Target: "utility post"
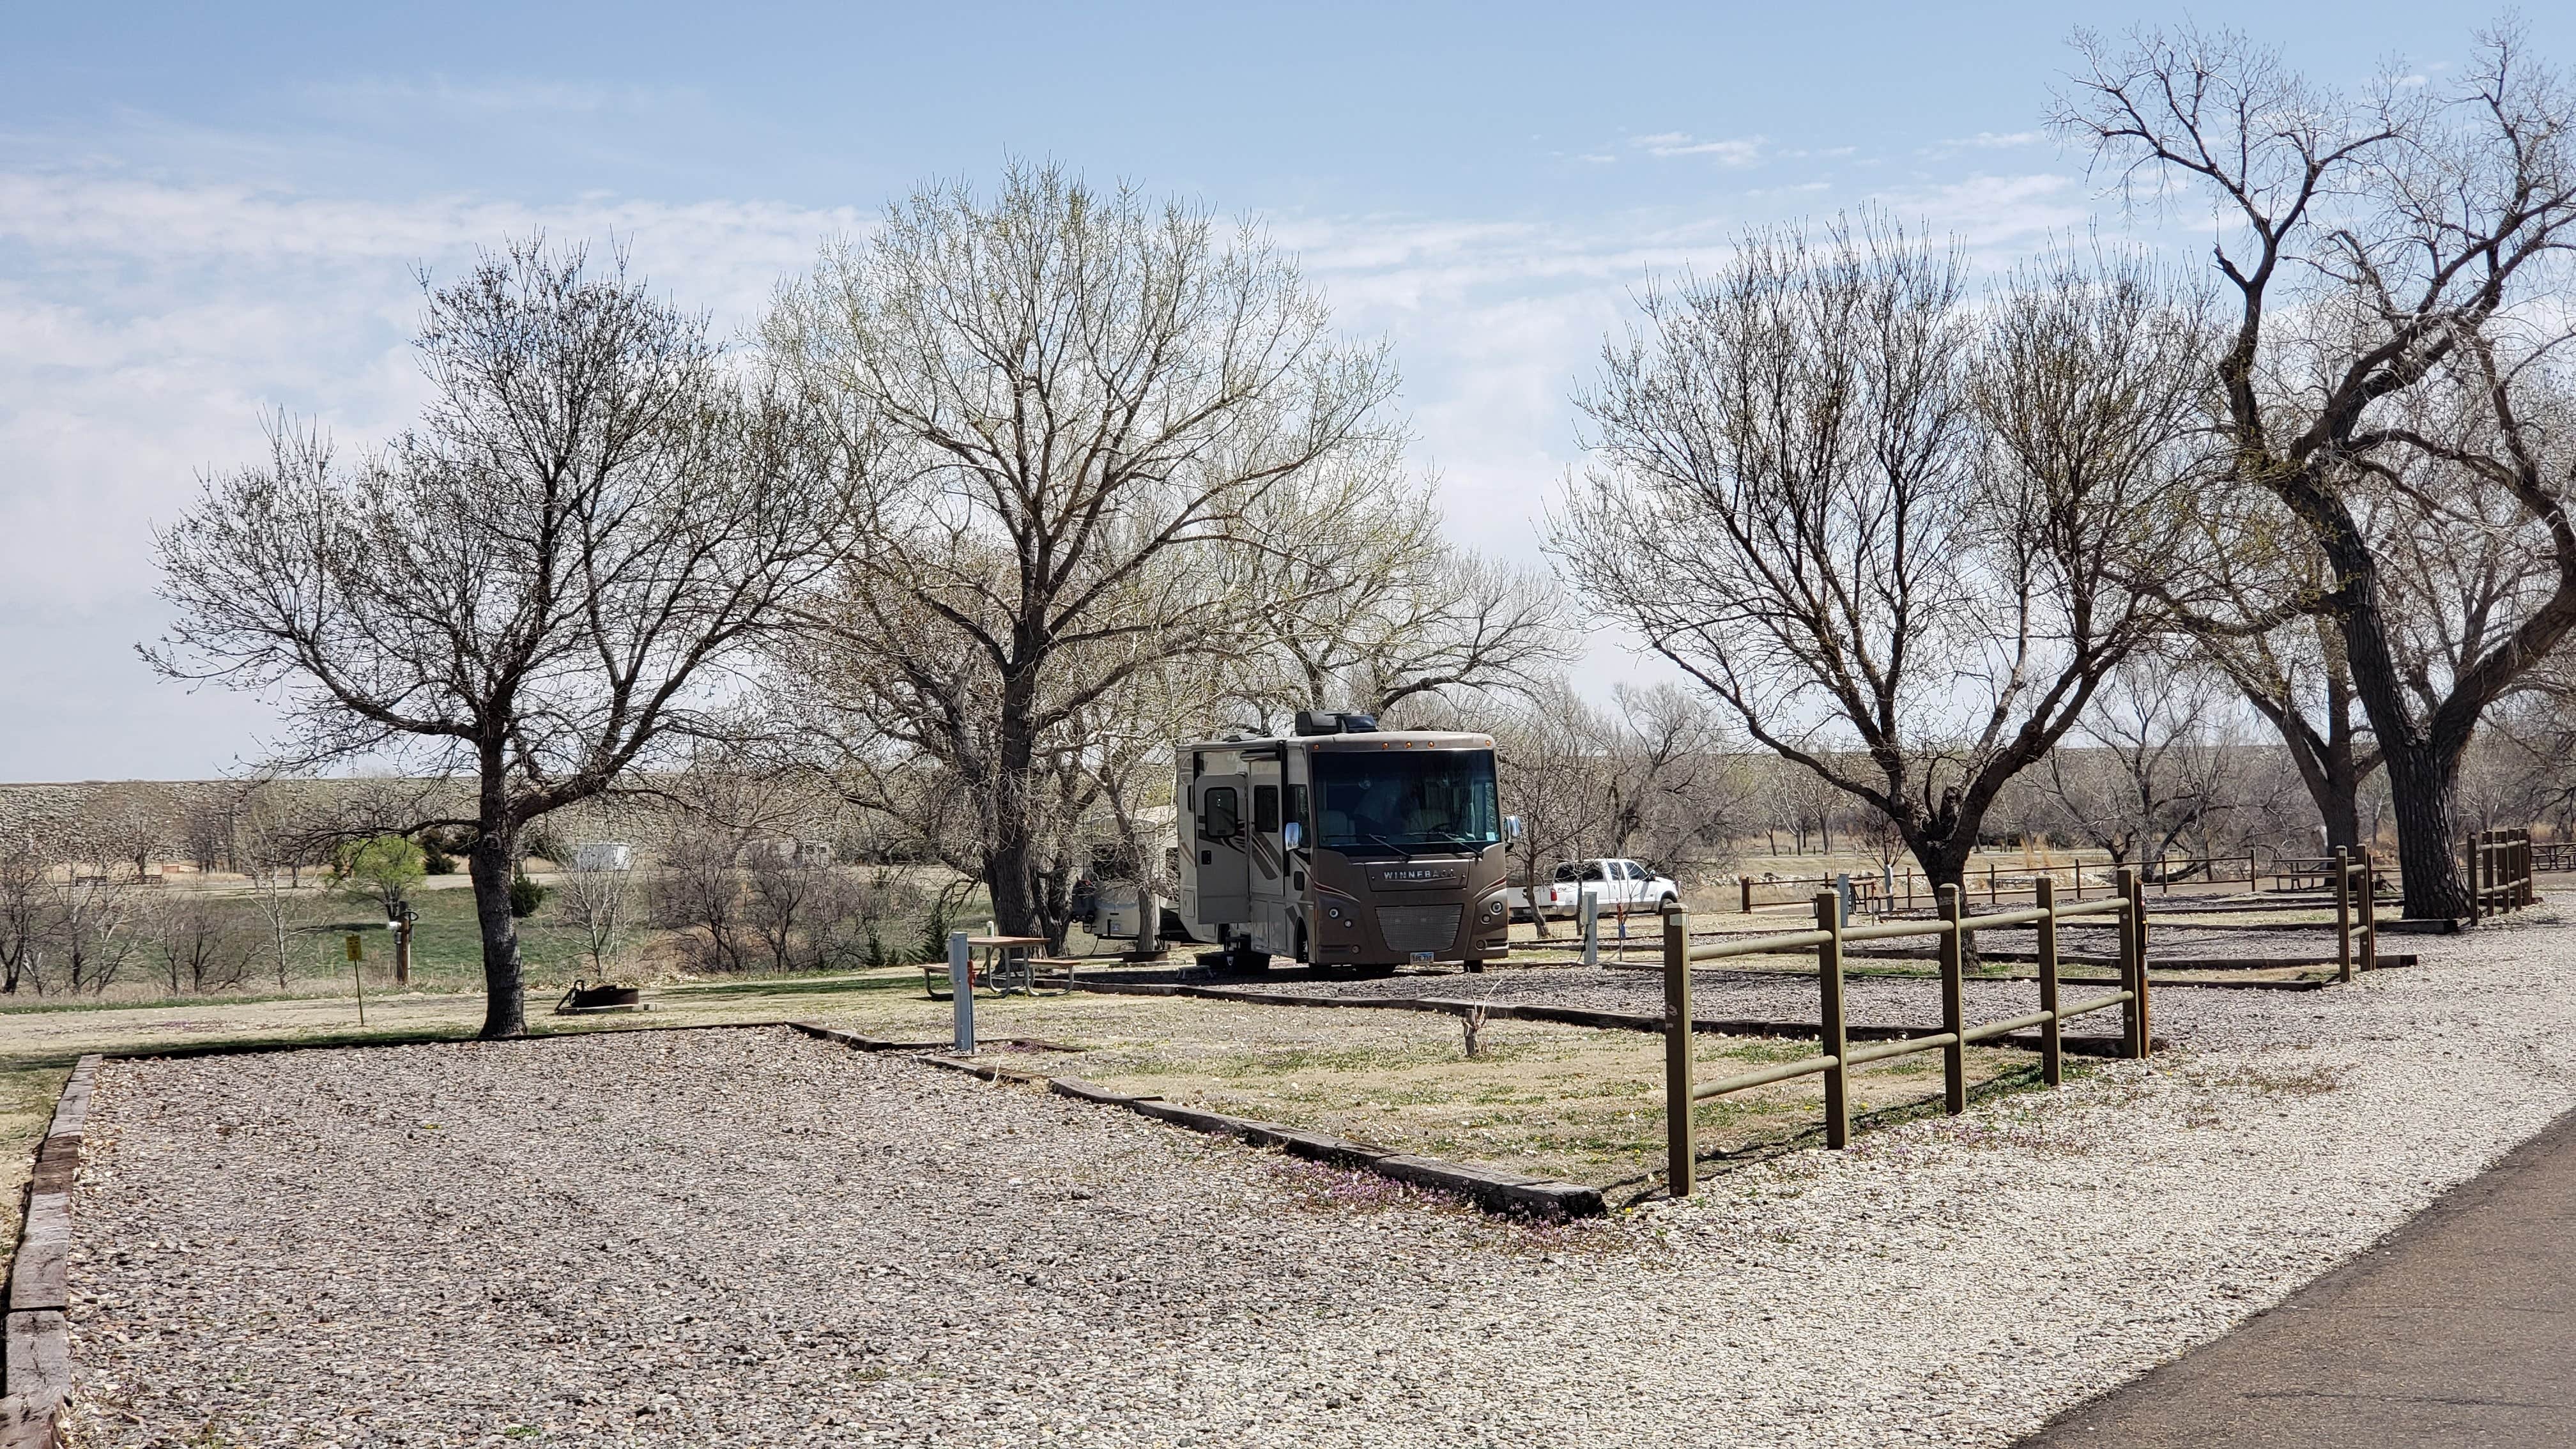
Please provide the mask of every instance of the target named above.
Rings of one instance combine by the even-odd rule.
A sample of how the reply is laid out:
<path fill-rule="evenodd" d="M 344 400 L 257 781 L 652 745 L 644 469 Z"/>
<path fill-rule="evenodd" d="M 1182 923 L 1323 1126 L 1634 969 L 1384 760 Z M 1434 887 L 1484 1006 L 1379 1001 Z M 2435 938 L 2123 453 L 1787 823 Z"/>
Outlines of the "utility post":
<path fill-rule="evenodd" d="M 950 934 L 948 963 L 952 990 L 953 1031 L 953 1052 L 960 1056 L 972 1056 L 977 1049 L 973 1013 L 971 950 L 968 931 L 956 930 Z"/>
<path fill-rule="evenodd" d="M 416 909 L 406 900 L 399 905 L 392 925 L 395 935 L 395 954 L 394 977 L 396 985 L 408 985 L 411 979 L 413 930 L 416 920 Z"/>

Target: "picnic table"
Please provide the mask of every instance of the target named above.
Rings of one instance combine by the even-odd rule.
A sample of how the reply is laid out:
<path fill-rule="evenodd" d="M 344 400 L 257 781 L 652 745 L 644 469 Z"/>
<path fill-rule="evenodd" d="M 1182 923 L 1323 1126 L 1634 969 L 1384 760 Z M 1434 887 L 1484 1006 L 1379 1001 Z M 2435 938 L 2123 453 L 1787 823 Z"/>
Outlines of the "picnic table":
<path fill-rule="evenodd" d="M 987 989 L 1006 996 L 1014 991 L 1034 996 L 1035 970 L 1042 960 L 1034 954 L 1048 944 L 1045 937 L 991 935 L 967 937 L 970 954 L 970 989 Z M 934 1000 L 944 998 L 945 963 L 924 963 L 925 990 Z"/>

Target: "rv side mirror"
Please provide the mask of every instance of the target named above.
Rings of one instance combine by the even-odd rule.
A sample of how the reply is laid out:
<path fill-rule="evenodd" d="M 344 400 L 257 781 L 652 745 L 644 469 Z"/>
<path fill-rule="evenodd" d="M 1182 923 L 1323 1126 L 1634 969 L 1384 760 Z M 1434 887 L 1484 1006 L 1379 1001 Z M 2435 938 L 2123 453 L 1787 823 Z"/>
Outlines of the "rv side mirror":
<path fill-rule="evenodd" d="M 1282 827 L 1282 837 L 1285 848 L 1291 850 L 1300 849 L 1302 842 L 1302 822 L 1292 820 L 1284 823 Z"/>
<path fill-rule="evenodd" d="M 1524 830 L 1523 823 L 1520 817 L 1516 815 L 1505 817 L 1506 838 L 1511 841 L 1517 842 L 1523 838 Z"/>

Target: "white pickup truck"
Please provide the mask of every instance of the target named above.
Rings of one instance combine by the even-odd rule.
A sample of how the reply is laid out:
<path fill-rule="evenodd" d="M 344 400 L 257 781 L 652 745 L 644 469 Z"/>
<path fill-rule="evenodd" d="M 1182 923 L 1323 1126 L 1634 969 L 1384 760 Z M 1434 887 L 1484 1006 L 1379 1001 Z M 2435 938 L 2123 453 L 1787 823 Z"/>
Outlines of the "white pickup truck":
<path fill-rule="evenodd" d="M 1636 860 L 1603 858 L 1571 862 L 1557 867 L 1540 907 L 1550 919 L 1570 919 L 1577 915 L 1581 894 L 1596 893 L 1603 915 L 1615 914 L 1624 907 L 1629 915 L 1656 914 L 1666 900 L 1679 900 L 1679 884 Z M 1508 893 L 1512 911 L 1517 917 L 1528 918 L 1531 914 L 1527 891 L 1516 887 Z"/>

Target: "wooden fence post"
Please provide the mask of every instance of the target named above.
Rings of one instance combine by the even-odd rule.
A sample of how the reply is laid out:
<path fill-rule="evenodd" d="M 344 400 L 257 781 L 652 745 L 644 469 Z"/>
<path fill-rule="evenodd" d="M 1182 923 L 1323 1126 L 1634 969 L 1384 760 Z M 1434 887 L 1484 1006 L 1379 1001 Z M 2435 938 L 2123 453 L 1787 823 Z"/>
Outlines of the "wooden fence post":
<path fill-rule="evenodd" d="M 1989 905 L 1998 905 L 1996 868 L 1990 861 L 1987 872 L 1988 878 Z"/>
<path fill-rule="evenodd" d="M 1689 1196 L 1694 1189 L 1695 1160 L 1692 1065 L 1692 1011 L 1688 948 L 1688 913 L 1677 906 L 1663 915 L 1666 1107 L 1668 1119 L 1668 1193 L 1675 1199 Z"/>
<path fill-rule="evenodd" d="M 2054 877 L 2042 876 L 2037 885 L 2037 908 L 2047 913 L 2036 923 L 2040 1008 L 2049 1015 L 2041 1025 L 2043 1078 L 2050 1087 L 2062 1086 L 2062 1028 L 2056 1014 L 2059 1008 L 2059 964 Z"/>
<path fill-rule="evenodd" d="M 2334 850 L 2332 865 L 2334 881 L 2339 977 L 2342 982 L 2349 983 L 2354 979 L 2352 933 L 2351 888 L 2352 873 L 2349 847 L 2338 847 Z"/>
<path fill-rule="evenodd" d="M 1739 876 L 1740 894 L 1740 912 L 1748 915 L 1753 912 L 1753 878 L 1748 875 Z"/>
<path fill-rule="evenodd" d="M 2464 838 L 2464 859 L 2469 887 L 2470 923 L 2474 925 L 2483 919 L 2479 894 L 2477 870 L 2478 853 L 2476 834 L 2472 832 Z"/>
<path fill-rule="evenodd" d="M 1939 916 L 1952 927 L 1939 938 L 1938 951 L 1944 1031 L 1953 1038 L 1943 1049 L 1945 1110 L 1953 1116 L 1965 1111 L 1965 1074 L 1964 1045 L 1959 1039 L 1965 1030 L 1963 986 L 1967 930 L 1963 923 L 1963 905 L 1956 887 L 1942 886 Z"/>
<path fill-rule="evenodd" d="M 2361 964 L 2365 972 L 2378 970 L 2378 941 L 2376 921 L 2376 880 L 2375 863 L 2370 848 L 2366 846 L 2359 851 L 2362 883 L 2361 901 L 2362 929 L 2364 946 Z"/>
<path fill-rule="evenodd" d="M 1843 930 L 1839 898 L 1830 891 L 1818 894 L 1815 903 L 1817 927 L 1829 935 L 1818 951 L 1818 984 L 1820 1003 L 1820 1053 L 1834 1060 L 1824 1073 L 1825 1136 L 1828 1148 L 1841 1149 L 1848 1144 L 1850 1128 L 1847 1055 L 1848 1051 L 1843 985 Z"/>

